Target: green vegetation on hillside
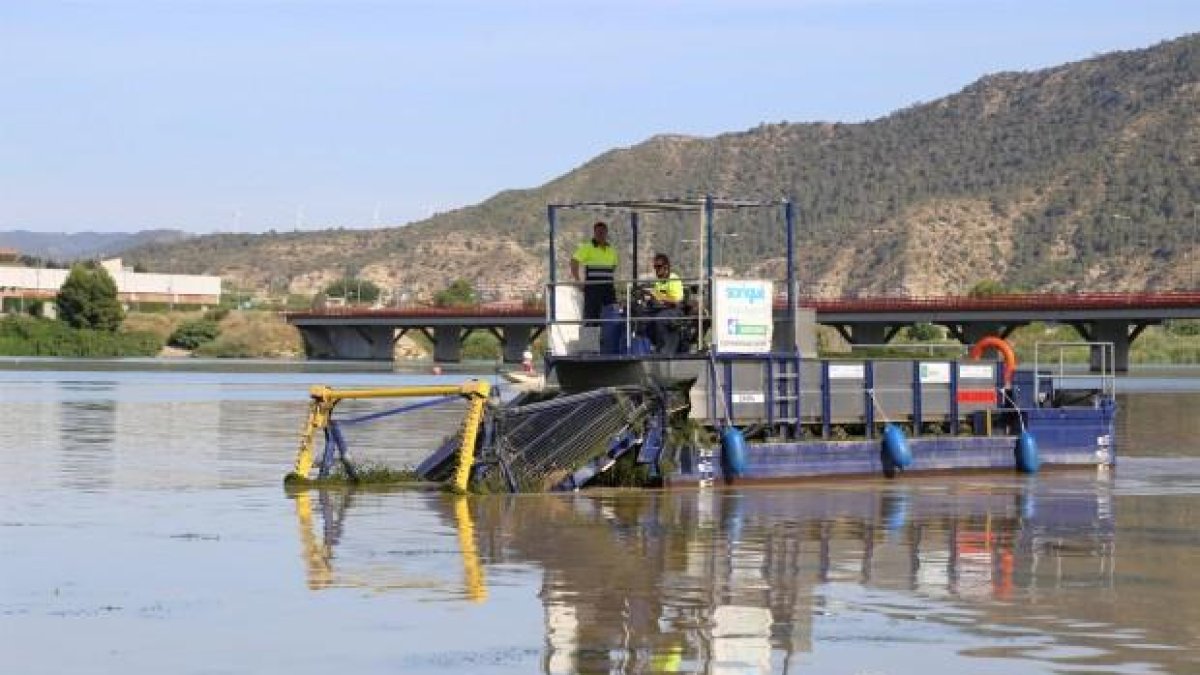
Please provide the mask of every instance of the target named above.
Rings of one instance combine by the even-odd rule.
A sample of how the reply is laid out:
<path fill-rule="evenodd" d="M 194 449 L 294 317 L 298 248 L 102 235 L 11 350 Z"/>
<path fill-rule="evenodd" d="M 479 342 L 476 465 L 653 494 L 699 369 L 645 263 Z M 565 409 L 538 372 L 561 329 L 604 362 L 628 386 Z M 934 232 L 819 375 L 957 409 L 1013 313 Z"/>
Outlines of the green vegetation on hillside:
<path fill-rule="evenodd" d="M 1200 35 L 1190 35 L 1147 49 L 1115 53 L 1035 72 L 988 75 L 958 93 L 865 123 L 771 124 L 711 138 L 659 136 L 631 148 L 613 150 L 536 189 L 505 191 L 477 206 L 456 210 L 399 229 L 209 235 L 170 245 L 152 244 L 125 256 L 154 269 L 219 273 L 263 286 L 355 269 L 392 287 L 421 288 L 430 294 L 459 278 L 480 286 L 511 284 L 538 285 L 545 248 L 545 203 L 700 194 L 794 200 L 798 221 L 797 251 L 805 292 L 829 294 L 863 292 L 964 293 L 981 278 L 1033 290 L 1120 290 L 1182 287 L 1200 277 L 1200 180 Z M 739 233 L 720 254 L 722 264 L 759 274 L 775 273 L 784 254 L 778 219 L 746 215 L 722 220 L 722 231 Z M 646 226 L 644 249 L 674 254 L 685 274 L 694 254 L 690 221 L 667 227 Z M 595 215 L 577 215 L 562 221 L 562 260 Z M 623 221 L 614 220 L 613 238 L 620 244 L 627 237 Z M 667 225 L 674 221 L 663 216 L 646 219 Z"/>
<path fill-rule="evenodd" d="M 368 304 L 373 303 L 381 296 L 381 289 L 371 281 L 359 278 L 344 277 L 324 287 L 323 294 L 330 298 L 343 298 L 347 304 Z"/>
<path fill-rule="evenodd" d="M 436 293 L 434 297 L 434 304 L 439 307 L 468 307 L 478 304 L 478 299 L 473 285 L 467 280 L 459 278 L 454 281 L 444 289 Z"/>

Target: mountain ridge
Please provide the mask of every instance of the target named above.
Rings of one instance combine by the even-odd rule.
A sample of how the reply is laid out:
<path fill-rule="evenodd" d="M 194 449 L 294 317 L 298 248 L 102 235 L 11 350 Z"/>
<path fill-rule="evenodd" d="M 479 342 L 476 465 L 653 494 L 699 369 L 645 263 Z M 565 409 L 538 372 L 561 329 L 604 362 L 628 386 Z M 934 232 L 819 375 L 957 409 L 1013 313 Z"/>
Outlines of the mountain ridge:
<path fill-rule="evenodd" d="M 190 236 L 180 230 L 168 229 L 152 229 L 129 232 L 40 232 L 17 229 L 0 231 L 0 247 L 15 248 L 21 255 L 63 263 L 75 260 L 111 256 L 119 254 L 125 250 L 153 243 L 174 243 Z"/>
<path fill-rule="evenodd" d="M 147 267 L 222 274 L 250 285 L 286 284 L 293 292 L 312 292 L 342 274 L 358 274 L 396 292 L 427 294 L 462 276 L 480 285 L 527 293 L 543 281 L 546 203 L 705 194 L 751 198 L 791 198 L 797 207 L 797 252 L 804 288 L 817 295 L 902 293 L 915 294 L 960 293 L 985 278 L 1033 290 L 1128 290 L 1178 287 L 1195 279 L 1200 248 L 1195 225 L 1200 189 L 1200 34 L 1191 34 L 1144 49 L 1115 52 L 1039 70 L 988 74 L 956 93 L 865 122 L 767 123 L 706 138 L 662 132 L 630 147 L 610 149 L 540 186 L 502 191 L 483 201 L 398 228 L 247 235 L 210 235 L 172 244 L 150 244 L 125 253 Z M 726 225 L 739 233 L 722 262 L 748 273 L 776 272 L 783 254 L 775 223 L 743 217 Z M 652 232 L 642 250 L 660 249 L 690 261 L 685 232 Z M 561 252 L 586 233 L 585 221 L 566 223 Z"/>

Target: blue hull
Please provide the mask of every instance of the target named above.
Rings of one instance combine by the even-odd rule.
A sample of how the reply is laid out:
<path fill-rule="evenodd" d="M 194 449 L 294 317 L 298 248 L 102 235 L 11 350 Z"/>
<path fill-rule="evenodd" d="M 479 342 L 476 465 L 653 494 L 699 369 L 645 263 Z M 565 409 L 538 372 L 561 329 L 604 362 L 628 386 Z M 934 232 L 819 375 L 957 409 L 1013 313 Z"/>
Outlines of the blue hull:
<path fill-rule="evenodd" d="M 781 481 L 838 476 L 888 476 L 880 439 L 849 441 L 816 440 L 749 444 L 746 448 L 744 467 L 736 481 Z M 1113 449 L 1113 406 L 1096 408 L 1060 408 L 1036 410 L 1029 415 L 1028 429 L 1038 442 L 1042 467 L 1094 467 L 1111 465 L 1116 461 Z M 1017 435 L 955 436 L 928 436 L 907 439 L 914 462 L 905 472 L 979 471 L 988 470 L 1016 471 Z M 682 448 L 677 465 L 665 478 L 668 484 L 695 484 L 703 481 L 726 482 L 720 448 L 704 451 L 693 448 Z"/>

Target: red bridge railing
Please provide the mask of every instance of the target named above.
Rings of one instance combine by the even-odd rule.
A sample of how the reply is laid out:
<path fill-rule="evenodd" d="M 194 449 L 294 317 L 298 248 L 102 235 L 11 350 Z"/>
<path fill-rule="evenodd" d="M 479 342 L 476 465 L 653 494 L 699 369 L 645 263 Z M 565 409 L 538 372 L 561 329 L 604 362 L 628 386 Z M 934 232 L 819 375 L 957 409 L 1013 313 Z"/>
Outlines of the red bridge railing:
<path fill-rule="evenodd" d="M 822 312 L 985 311 L 1031 311 L 1109 309 L 1159 309 L 1200 307 L 1200 292 L 1181 292 L 1020 294 L 1007 294 L 978 297 L 966 296 L 887 296 L 860 298 L 834 298 L 800 297 L 799 306 Z M 285 314 L 290 319 L 338 317 L 411 318 L 454 317 L 514 317 L 525 318 L 543 316 L 546 310 L 542 304 L 517 300 L 494 302 L 465 307 L 441 307 L 413 305 L 401 307 L 331 307 L 318 310 L 291 312 Z M 784 307 L 783 297 L 776 297 L 776 307 Z"/>

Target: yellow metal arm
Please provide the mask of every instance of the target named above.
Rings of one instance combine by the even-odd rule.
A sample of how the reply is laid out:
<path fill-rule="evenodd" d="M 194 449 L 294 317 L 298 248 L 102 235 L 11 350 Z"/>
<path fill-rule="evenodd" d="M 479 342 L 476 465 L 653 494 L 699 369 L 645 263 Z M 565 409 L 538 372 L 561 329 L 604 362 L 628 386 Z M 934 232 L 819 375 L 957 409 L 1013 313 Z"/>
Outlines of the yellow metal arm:
<path fill-rule="evenodd" d="M 322 385 L 313 386 L 310 390 L 311 401 L 308 416 L 301 434 L 300 444 L 292 473 L 288 475 L 287 480 L 307 479 L 314 463 L 314 444 L 317 432 L 327 427 L 334 408 L 339 401 L 357 399 L 412 398 L 459 395 L 471 401 L 464 423 L 458 464 L 453 485 L 461 492 L 467 489 L 478 431 L 490 392 L 490 385 L 485 381 L 471 380 L 458 385 L 433 385 L 381 388 L 349 389 L 335 389 Z"/>

